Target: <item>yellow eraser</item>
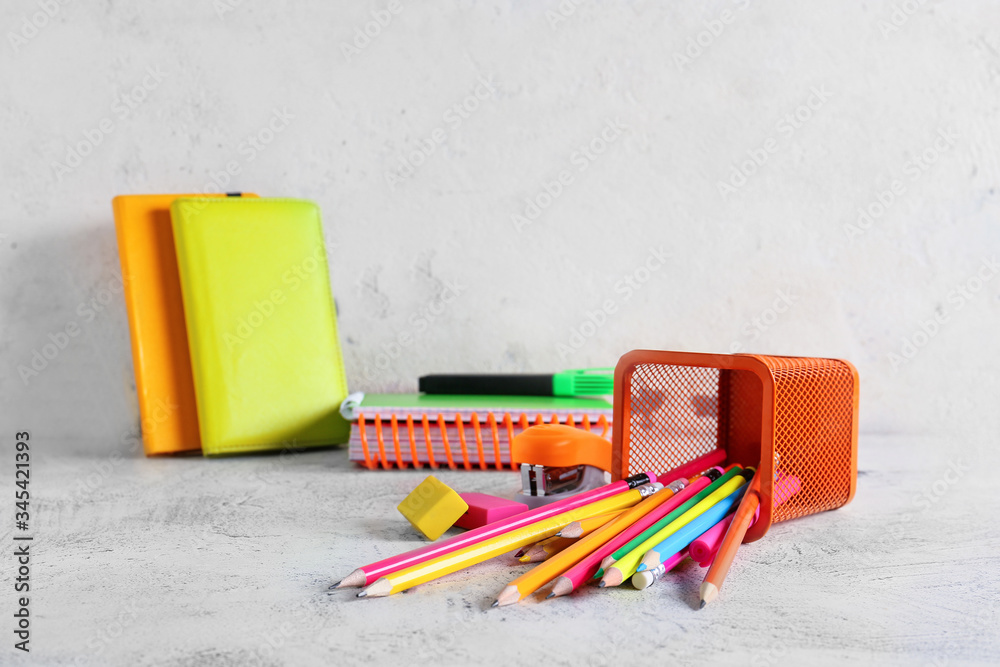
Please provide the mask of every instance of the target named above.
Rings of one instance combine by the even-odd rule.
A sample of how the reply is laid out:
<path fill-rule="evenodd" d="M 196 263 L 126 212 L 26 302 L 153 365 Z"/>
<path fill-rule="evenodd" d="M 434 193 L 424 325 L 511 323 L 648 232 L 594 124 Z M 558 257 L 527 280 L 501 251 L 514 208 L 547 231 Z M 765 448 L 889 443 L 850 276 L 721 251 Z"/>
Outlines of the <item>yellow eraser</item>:
<path fill-rule="evenodd" d="M 413 526 L 430 540 L 436 540 L 461 517 L 469 508 L 468 504 L 462 499 L 458 493 L 434 477 L 429 475 L 399 504 L 398 509 L 402 515 L 408 519 Z"/>

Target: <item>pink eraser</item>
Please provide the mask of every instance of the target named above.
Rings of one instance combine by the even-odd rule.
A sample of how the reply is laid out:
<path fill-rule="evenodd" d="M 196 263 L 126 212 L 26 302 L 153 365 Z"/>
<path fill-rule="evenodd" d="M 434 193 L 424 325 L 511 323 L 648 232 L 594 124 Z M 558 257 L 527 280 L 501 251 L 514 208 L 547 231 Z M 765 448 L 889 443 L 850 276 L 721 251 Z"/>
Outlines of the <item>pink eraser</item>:
<path fill-rule="evenodd" d="M 461 528 L 473 529 L 528 511 L 528 505 L 518 502 L 482 493 L 472 492 L 468 493 L 459 493 L 460 497 L 468 504 L 469 508 L 453 525 Z"/>

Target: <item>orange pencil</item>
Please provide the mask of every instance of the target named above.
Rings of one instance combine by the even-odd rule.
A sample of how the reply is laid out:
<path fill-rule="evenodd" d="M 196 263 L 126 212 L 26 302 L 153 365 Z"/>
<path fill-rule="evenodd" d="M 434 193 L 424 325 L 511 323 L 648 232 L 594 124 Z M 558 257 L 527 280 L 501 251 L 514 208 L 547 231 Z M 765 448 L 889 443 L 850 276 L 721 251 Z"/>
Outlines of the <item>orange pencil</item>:
<path fill-rule="evenodd" d="M 716 599 L 738 549 L 752 521 L 759 506 L 760 473 L 758 469 L 732 520 L 713 562 L 706 575 L 700 590 L 700 608 L 704 608 L 709 603 Z"/>

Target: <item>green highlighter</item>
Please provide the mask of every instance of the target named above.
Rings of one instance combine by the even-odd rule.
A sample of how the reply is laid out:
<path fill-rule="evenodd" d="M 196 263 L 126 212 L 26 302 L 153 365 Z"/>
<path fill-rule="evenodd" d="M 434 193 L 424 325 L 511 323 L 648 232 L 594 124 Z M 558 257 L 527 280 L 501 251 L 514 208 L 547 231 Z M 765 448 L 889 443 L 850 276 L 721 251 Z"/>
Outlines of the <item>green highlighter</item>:
<path fill-rule="evenodd" d="M 533 396 L 596 396 L 613 394 L 613 368 L 593 368 L 566 371 L 554 374 L 505 374 L 493 375 L 471 374 L 426 375 L 419 378 L 419 391 L 428 394 Z"/>

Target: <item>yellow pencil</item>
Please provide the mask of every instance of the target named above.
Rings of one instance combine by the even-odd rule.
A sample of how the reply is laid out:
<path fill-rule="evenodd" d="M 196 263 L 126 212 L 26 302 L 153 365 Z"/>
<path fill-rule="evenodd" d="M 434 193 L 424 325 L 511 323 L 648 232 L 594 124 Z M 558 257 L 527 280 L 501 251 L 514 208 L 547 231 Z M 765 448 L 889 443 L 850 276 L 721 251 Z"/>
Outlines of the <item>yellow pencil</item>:
<path fill-rule="evenodd" d="M 556 536 L 545 539 L 520 552 L 518 558 L 521 563 L 527 563 L 540 562 L 559 552 L 575 542 L 580 538 L 584 537 L 605 524 L 618 517 L 624 510 L 589 518 L 581 521 L 574 521 L 562 529 Z"/>
<path fill-rule="evenodd" d="M 576 542 L 576 538 L 565 538 L 557 535 L 538 542 L 527 549 L 525 553 L 517 559 L 522 563 L 529 563 L 540 562 L 559 552 L 570 545 Z"/>
<path fill-rule="evenodd" d="M 643 498 L 658 489 L 660 485 L 646 485 L 557 515 L 469 546 L 390 574 L 380 578 L 359 593 L 357 597 L 380 597 L 403 591 L 415 586 L 451 573 L 553 535 L 571 522 L 624 509 L 636 504 Z"/>
<path fill-rule="evenodd" d="M 630 552 L 617 561 L 606 570 L 599 586 L 603 588 L 609 586 L 617 586 L 635 574 L 639 563 L 647 551 L 658 544 L 737 489 L 747 483 L 747 477 L 753 476 L 754 468 L 746 468 L 741 474 L 735 476 L 686 512 L 656 533 Z"/>
<path fill-rule="evenodd" d="M 619 510 L 619 511 L 589 518 L 579 521 L 574 521 L 563 528 L 558 534 L 559 537 L 576 538 L 582 537 L 615 518 L 626 510 Z"/>

